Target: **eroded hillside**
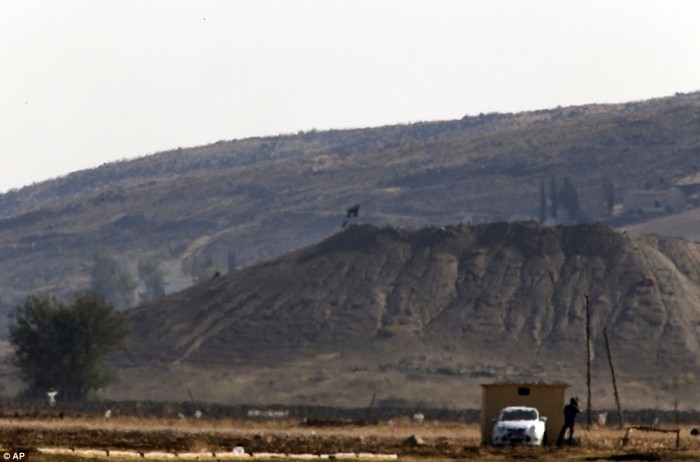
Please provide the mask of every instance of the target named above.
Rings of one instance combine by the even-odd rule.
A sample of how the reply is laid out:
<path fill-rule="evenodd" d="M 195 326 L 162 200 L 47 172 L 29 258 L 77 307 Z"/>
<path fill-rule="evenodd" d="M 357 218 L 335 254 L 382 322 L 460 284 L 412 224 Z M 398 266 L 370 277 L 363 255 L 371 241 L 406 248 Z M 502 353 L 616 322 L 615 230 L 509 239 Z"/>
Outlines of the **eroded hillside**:
<path fill-rule="evenodd" d="M 599 403 L 613 403 L 602 329 L 607 328 L 624 398 L 630 406 L 653 407 L 676 395 L 692 396 L 694 376 L 700 372 L 697 358 L 700 322 L 700 244 L 674 239 L 619 233 L 602 224 L 547 227 L 528 222 L 462 225 L 411 230 L 354 225 L 312 246 L 268 262 L 236 272 L 141 307 L 131 313 L 132 335 L 129 350 L 114 360 L 121 366 L 123 381 L 109 392 L 117 397 L 183 398 L 189 390 L 197 390 L 197 398 L 221 402 L 314 403 L 359 406 L 375 392 L 383 399 L 469 407 L 478 405 L 479 384 L 496 380 L 566 381 L 581 395 L 585 384 L 585 301 L 588 294 L 594 355 L 594 394 Z"/>

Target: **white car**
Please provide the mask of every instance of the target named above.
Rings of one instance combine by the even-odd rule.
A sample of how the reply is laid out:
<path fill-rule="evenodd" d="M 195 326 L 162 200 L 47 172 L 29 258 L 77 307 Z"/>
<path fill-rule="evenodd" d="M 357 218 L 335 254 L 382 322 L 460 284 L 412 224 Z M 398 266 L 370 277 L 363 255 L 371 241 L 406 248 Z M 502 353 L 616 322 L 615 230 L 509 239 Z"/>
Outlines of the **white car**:
<path fill-rule="evenodd" d="M 512 406 L 502 409 L 497 420 L 494 422 L 492 441 L 494 445 L 524 444 L 531 445 L 542 445 L 546 443 L 546 417 L 541 417 L 537 409 L 532 407 L 518 406 Z"/>

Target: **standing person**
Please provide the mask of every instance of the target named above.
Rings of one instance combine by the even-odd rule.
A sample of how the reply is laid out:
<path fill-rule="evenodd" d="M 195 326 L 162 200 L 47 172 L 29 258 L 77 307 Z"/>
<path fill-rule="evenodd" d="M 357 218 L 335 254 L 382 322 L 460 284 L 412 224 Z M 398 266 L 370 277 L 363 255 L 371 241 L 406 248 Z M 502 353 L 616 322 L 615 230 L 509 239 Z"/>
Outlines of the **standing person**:
<path fill-rule="evenodd" d="M 582 412 L 579 406 L 578 399 L 577 397 L 572 397 L 569 404 L 565 406 L 563 411 L 564 417 L 564 422 L 557 440 L 557 446 L 561 446 L 567 429 L 569 430 L 568 442 L 570 445 L 573 441 L 574 428 L 576 416 Z"/>

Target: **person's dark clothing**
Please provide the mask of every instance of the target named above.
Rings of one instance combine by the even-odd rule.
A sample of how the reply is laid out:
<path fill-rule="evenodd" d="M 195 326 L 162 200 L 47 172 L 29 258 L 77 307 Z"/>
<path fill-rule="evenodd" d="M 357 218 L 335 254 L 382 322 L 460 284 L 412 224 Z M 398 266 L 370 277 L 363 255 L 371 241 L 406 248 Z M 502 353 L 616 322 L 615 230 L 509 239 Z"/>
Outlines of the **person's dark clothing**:
<path fill-rule="evenodd" d="M 579 413 L 582 413 L 581 409 L 576 401 L 572 400 L 569 404 L 565 406 L 563 411 L 564 417 L 564 422 L 557 440 L 557 445 L 561 445 L 563 442 L 567 428 L 569 431 L 568 441 L 570 444 L 573 440 L 574 428 L 576 417 Z"/>

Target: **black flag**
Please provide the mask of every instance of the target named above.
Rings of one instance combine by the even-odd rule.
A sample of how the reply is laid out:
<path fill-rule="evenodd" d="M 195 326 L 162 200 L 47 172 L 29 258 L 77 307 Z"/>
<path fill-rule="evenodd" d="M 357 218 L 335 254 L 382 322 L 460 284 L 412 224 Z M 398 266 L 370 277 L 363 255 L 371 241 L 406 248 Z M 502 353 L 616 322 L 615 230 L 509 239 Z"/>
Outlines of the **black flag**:
<path fill-rule="evenodd" d="M 359 204 L 357 204 L 347 210 L 346 218 L 351 218 L 352 216 L 357 217 L 359 216 L 359 208 L 360 208 Z"/>

